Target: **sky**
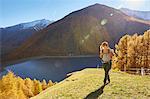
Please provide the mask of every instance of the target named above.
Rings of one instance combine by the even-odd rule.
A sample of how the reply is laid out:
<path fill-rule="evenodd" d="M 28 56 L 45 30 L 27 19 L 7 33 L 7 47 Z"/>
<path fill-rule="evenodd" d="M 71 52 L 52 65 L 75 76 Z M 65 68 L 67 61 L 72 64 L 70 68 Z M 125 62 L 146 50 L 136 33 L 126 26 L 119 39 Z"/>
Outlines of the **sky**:
<path fill-rule="evenodd" d="M 102 4 L 119 9 L 117 8 L 127 8 L 135 10 L 146 11 L 150 11 L 150 5 L 149 7 L 150 1 L 150 0 L 0 0 L 0 27 L 6 27 L 14 25 L 21 23 L 28 22 L 41 19 L 46 19 L 55 21 L 60 19 L 72 12 L 96 3 Z"/>

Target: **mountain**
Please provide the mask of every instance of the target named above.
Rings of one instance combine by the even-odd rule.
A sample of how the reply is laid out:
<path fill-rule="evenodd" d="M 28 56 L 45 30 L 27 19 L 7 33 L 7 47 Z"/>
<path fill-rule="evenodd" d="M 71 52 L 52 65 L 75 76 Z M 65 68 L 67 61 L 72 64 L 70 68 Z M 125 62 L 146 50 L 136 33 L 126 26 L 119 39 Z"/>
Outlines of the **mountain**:
<path fill-rule="evenodd" d="M 1 38 L 0 37 L 1 45 L 0 43 L 1 49 L 1 53 L 0 55 L 3 55 L 1 56 L 5 55 L 11 51 L 18 47 L 31 36 L 38 31 L 44 28 L 50 24 L 51 22 L 51 21 L 44 19 L 40 20 L 38 20 L 30 22 L 18 24 L 18 25 L 8 27 L 4 28 L 0 28 L 0 32 Z"/>
<path fill-rule="evenodd" d="M 150 11 L 138 11 L 125 8 L 121 8 L 120 10 L 126 14 L 130 16 L 131 16 L 141 19 L 145 20 L 149 20 L 150 22 Z"/>
<path fill-rule="evenodd" d="M 5 62 L 10 62 L 14 60 L 17 60 L 31 57 L 42 56 L 58 56 L 63 55 L 61 56 L 80 55 L 98 55 L 99 45 L 103 41 L 105 40 L 109 42 L 111 47 L 114 47 L 121 37 L 127 33 L 130 34 L 138 33 L 141 34 L 145 31 L 149 29 L 150 25 L 150 23 L 145 21 L 134 18 L 129 16 L 125 14 L 119 10 L 103 5 L 99 4 L 95 4 L 77 11 L 75 11 L 71 13 L 63 18 L 49 25 L 45 28 L 39 31 L 34 35 L 29 38 L 26 42 L 14 51 L 9 54 L 9 55 L 2 58 L 2 62 L 7 63 Z"/>

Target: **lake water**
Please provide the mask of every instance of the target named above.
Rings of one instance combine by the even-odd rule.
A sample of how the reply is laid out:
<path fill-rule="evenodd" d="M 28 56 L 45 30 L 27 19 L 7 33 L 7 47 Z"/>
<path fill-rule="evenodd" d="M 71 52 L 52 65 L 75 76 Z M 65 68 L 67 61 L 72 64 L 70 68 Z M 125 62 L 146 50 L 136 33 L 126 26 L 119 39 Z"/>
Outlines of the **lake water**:
<path fill-rule="evenodd" d="M 1 76 L 5 74 L 6 74 L 7 70 L 11 70 L 12 71 L 17 75 L 23 78 L 24 78 L 28 77 L 32 79 L 36 78 L 36 79 L 40 80 L 44 79 L 48 81 L 49 80 L 56 81 L 58 82 L 66 78 L 67 74 L 76 71 L 81 70 L 85 68 L 96 68 L 97 66 L 101 66 L 101 62 L 99 58 L 97 57 L 57 57 L 53 58 L 45 58 L 33 59 L 27 60 L 23 62 L 20 62 L 10 66 L 7 66 L 3 72 L 2 71 Z"/>

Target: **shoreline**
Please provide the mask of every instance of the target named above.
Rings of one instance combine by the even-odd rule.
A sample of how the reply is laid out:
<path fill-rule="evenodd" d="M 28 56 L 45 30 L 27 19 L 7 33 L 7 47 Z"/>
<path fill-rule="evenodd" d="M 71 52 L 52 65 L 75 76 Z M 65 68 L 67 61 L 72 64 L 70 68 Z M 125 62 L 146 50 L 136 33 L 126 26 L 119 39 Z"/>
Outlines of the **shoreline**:
<path fill-rule="evenodd" d="M 39 56 L 35 57 L 37 56 L 33 57 L 30 57 L 23 59 L 18 60 L 9 62 L 2 64 L 0 64 L 2 69 L 1 72 L 3 72 L 4 71 L 6 67 L 16 64 L 23 62 L 25 62 L 31 60 L 36 60 L 50 58 L 50 59 L 53 58 L 59 59 L 64 58 L 89 58 L 87 57 L 91 58 L 89 57 L 93 58 L 91 57 L 97 57 L 97 58 L 100 56 L 96 55 L 78 55 L 74 56 Z"/>

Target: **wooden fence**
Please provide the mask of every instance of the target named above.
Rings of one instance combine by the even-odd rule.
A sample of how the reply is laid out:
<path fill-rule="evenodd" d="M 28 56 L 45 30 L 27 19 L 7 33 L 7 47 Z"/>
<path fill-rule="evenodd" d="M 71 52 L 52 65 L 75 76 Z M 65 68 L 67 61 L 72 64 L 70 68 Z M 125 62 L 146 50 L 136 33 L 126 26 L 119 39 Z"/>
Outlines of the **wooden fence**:
<path fill-rule="evenodd" d="M 150 68 L 146 68 L 140 67 L 142 68 L 130 68 L 125 71 L 126 72 L 133 74 L 138 74 L 143 76 L 144 75 L 150 75 Z"/>

